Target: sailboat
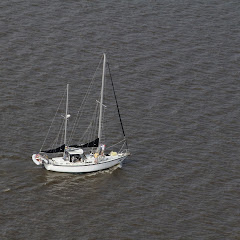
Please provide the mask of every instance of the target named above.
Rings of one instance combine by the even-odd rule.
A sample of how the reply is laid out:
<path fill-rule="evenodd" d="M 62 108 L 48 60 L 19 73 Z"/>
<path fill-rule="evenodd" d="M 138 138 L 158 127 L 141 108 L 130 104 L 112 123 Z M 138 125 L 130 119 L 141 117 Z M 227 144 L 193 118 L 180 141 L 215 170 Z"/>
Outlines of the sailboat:
<path fill-rule="evenodd" d="M 97 117 L 98 123 L 97 138 L 90 141 L 86 143 L 76 144 L 68 144 L 67 139 L 68 119 L 71 117 L 68 111 L 69 91 L 69 84 L 67 84 L 66 95 L 65 116 L 63 116 L 64 126 L 64 136 L 63 143 L 59 146 L 55 148 L 46 150 L 39 149 L 41 150 L 37 153 L 33 154 L 32 157 L 33 162 L 37 165 L 41 165 L 47 170 L 56 172 L 73 173 L 87 173 L 94 172 L 111 168 L 117 165 L 121 167 L 123 162 L 128 155 L 130 155 L 128 148 L 127 142 L 121 118 L 118 104 L 112 79 L 111 77 L 112 88 L 114 95 L 116 105 L 121 127 L 122 128 L 123 138 L 121 142 L 122 146 L 118 151 L 112 151 L 108 152 L 106 148 L 102 131 L 103 131 L 103 121 L 105 104 L 104 99 L 104 90 L 105 78 L 106 62 L 109 65 L 106 61 L 106 54 L 103 54 L 103 60 L 102 77 L 100 93 L 100 101 L 96 100 L 98 106 L 97 110 L 98 119 Z M 110 73 L 110 67 L 109 70 Z"/>

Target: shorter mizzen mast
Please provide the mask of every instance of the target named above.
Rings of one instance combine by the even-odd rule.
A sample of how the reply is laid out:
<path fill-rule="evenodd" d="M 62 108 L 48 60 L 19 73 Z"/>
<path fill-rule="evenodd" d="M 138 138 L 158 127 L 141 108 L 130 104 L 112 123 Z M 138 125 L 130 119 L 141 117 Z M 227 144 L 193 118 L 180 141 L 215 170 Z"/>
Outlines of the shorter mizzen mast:
<path fill-rule="evenodd" d="M 98 134 L 99 144 L 98 151 L 99 153 L 101 147 L 101 143 L 102 127 L 102 119 L 103 103 L 103 93 L 104 89 L 105 73 L 106 58 L 106 54 L 104 52 L 103 57 L 103 67 L 102 78 L 101 95 L 100 102 L 99 119 L 99 123 Z"/>

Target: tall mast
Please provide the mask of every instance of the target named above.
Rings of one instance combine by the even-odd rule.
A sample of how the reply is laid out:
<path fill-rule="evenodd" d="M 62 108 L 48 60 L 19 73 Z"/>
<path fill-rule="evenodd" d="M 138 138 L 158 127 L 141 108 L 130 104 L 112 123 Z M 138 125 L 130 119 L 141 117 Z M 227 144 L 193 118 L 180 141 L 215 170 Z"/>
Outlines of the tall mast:
<path fill-rule="evenodd" d="M 69 84 L 67 84 L 67 88 L 66 101 L 66 105 L 65 120 L 65 128 L 64 141 L 65 147 L 66 145 L 67 131 L 67 126 L 68 112 L 68 94 Z"/>
<path fill-rule="evenodd" d="M 103 102 L 103 94 L 104 88 L 105 72 L 106 59 L 106 55 L 104 52 L 103 57 L 103 66 L 102 79 L 101 94 L 100 104 L 99 119 L 99 127 L 98 131 L 99 145 L 101 144 L 102 124 L 102 118 Z"/>

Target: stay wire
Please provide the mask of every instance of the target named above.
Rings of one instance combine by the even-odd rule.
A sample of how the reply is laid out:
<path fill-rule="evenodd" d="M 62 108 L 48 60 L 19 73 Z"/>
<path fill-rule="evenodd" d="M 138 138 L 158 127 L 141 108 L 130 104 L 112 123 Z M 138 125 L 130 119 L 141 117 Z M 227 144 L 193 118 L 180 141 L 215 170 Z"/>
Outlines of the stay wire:
<path fill-rule="evenodd" d="M 121 118 L 119 107 L 116 95 L 114 86 L 111 74 L 109 63 L 107 61 L 107 64 L 109 72 L 111 82 L 114 94 L 114 96 L 118 112 L 120 122 L 121 126 L 125 141 L 127 149 L 128 149 L 128 146 L 125 133 L 123 126 L 123 124 Z"/>
<path fill-rule="evenodd" d="M 94 74 L 91 80 L 90 85 L 89 85 L 86 93 L 78 111 L 77 114 L 76 118 L 74 122 L 72 130 L 70 135 L 69 142 L 73 140 L 74 134 L 75 131 L 80 119 L 83 114 L 83 110 L 87 101 L 87 99 L 90 93 L 90 91 L 93 85 L 96 74 L 98 70 L 103 57 L 102 57 L 98 64 L 97 69 L 96 69 Z"/>
<path fill-rule="evenodd" d="M 65 88 L 65 91 L 60 102 L 56 112 L 53 119 L 52 120 L 51 124 L 49 128 L 46 136 L 41 147 L 40 152 L 41 152 L 44 145 L 48 137 L 50 131 L 52 127 L 54 121 L 59 110 L 61 104 L 65 95 L 67 90 Z"/>

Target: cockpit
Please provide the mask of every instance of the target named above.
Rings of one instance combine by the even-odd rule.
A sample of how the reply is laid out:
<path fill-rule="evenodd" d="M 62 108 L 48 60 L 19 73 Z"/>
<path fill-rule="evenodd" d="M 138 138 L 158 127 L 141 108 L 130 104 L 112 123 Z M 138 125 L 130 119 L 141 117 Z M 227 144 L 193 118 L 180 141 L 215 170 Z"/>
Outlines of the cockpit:
<path fill-rule="evenodd" d="M 66 150 L 65 153 L 65 159 L 71 162 L 80 162 L 78 161 L 83 162 L 86 158 L 86 157 L 82 149 L 76 148 L 70 148 Z"/>

